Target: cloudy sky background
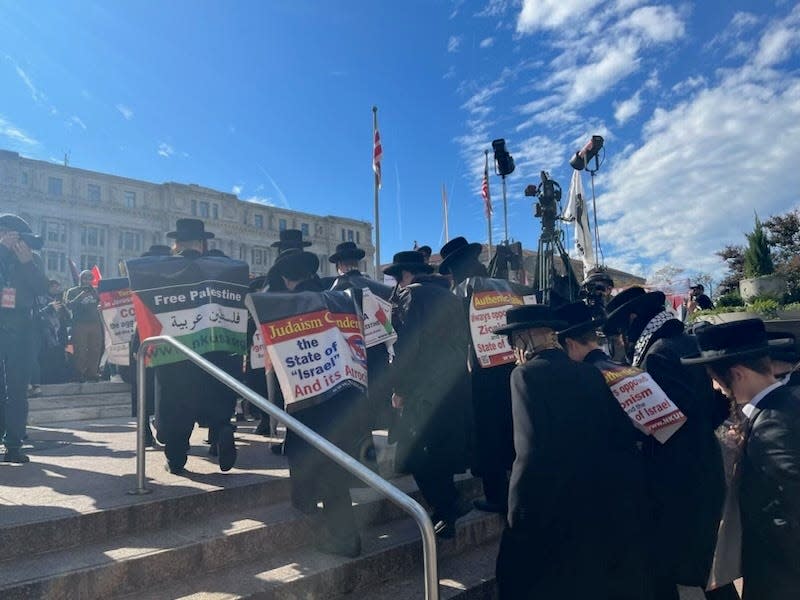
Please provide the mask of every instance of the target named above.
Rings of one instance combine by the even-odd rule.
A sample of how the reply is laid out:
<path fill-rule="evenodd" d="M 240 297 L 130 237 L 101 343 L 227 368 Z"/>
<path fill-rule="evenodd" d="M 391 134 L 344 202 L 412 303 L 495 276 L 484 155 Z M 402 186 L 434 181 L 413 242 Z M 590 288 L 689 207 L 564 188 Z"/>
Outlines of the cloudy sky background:
<path fill-rule="evenodd" d="M 798 207 L 800 139 L 800 5 L 785 1 L 650 2 L 635 0 L 508 0 L 377 2 L 172 2 L 168 3 L 0 2 L 0 146 L 37 159 L 61 161 L 68 151 L 72 165 L 146 180 L 191 182 L 238 194 L 242 198 L 309 212 L 372 220 L 371 105 L 378 104 L 385 159 L 381 207 L 382 258 L 418 242 L 442 245 L 441 188 L 445 184 L 450 201 L 450 232 L 483 242 L 488 238 L 480 195 L 484 151 L 494 138 L 504 137 L 518 167 L 508 179 L 510 236 L 535 250 L 540 230 L 522 190 L 546 169 L 567 190 L 572 172 L 567 160 L 595 133 L 606 139 L 605 160 L 596 178 L 598 220 L 606 264 L 647 276 L 666 263 L 718 276 L 724 268 L 714 252 L 729 243 L 743 243 L 756 211 L 763 219 Z M 492 175 L 496 241 L 503 238 L 500 180 Z"/>

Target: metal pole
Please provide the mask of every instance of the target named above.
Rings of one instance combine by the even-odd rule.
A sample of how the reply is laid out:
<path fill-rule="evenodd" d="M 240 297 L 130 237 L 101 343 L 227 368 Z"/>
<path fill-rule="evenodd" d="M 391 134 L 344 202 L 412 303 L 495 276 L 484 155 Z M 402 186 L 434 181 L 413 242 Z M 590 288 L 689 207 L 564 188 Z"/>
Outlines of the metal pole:
<path fill-rule="evenodd" d="M 150 493 L 152 490 L 148 489 L 146 485 L 145 464 L 145 427 L 147 426 L 146 403 L 146 381 L 145 350 L 149 347 L 143 342 L 140 346 L 137 355 L 137 370 L 136 374 L 137 380 L 137 436 L 136 459 L 137 488 L 128 493 L 135 495 L 142 495 Z"/>
<path fill-rule="evenodd" d="M 376 265 L 375 275 L 376 279 L 381 278 L 380 244 L 379 206 L 379 177 L 377 173 L 374 174 L 374 209 L 375 231 L 375 267 Z M 374 136 L 377 131 L 377 107 L 373 105 L 373 153 L 374 151 Z"/>
<path fill-rule="evenodd" d="M 138 400 L 137 475 L 139 489 L 130 493 L 148 493 L 145 487 L 145 461 L 143 424 L 145 403 L 144 386 L 144 357 L 151 347 L 166 344 L 171 346 L 195 364 L 242 397 L 255 405 L 272 417 L 278 420 L 317 450 L 393 502 L 410 515 L 418 525 L 422 539 L 425 580 L 425 600 L 439 600 L 437 553 L 435 533 L 429 516 L 423 507 L 411 497 L 354 459 L 349 455 L 287 413 L 271 403 L 206 359 L 170 336 L 155 336 L 142 341 L 139 350 L 137 380 L 140 384 Z"/>
<path fill-rule="evenodd" d="M 508 223 L 507 198 L 506 180 L 506 176 L 502 176 L 503 207 L 504 211 L 504 225 L 505 241 L 507 244 L 509 240 Z"/>

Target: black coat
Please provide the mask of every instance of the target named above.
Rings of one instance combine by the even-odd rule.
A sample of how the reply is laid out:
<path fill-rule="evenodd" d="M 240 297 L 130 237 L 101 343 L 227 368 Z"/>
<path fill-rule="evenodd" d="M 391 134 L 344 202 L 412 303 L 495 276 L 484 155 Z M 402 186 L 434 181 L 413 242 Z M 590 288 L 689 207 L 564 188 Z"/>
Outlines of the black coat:
<path fill-rule="evenodd" d="M 723 397 L 715 394 L 703 365 L 683 366 L 679 359 L 698 352 L 693 337 L 683 333 L 680 321 L 671 321 L 653 334 L 641 365 L 687 418 L 683 426 L 663 445 L 653 438 L 648 438 L 645 451 L 647 460 L 648 484 L 653 523 L 650 537 L 654 544 L 654 561 L 658 575 L 668 581 L 691 586 L 706 586 L 710 571 L 725 494 L 725 477 L 720 444 L 714 432 L 728 414 L 728 407 Z"/>
<path fill-rule="evenodd" d="M 744 598 L 760 600 L 790 600 L 800 597 L 800 389 L 783 386 L 766 395 L 759 403 L 750 419 L 751 425 L 741 466 L 740 504 L 742 519 L 742 563 L 744 582 Z"/>
<path fill-rule="evenodd" d="M 563 350 L 544 351 L 513 371 L 511 379 L 515 456 L 509 492 L 508 527 L 503 537 L 497 565 L 497 577 L 503 599 L 548 598 L 579 599 L 605 596 L 611 551 L 609 510 L 613 504 L 611 476 L 615 468 L 611 448 L 611 405 L 610 392 L 600 372 L 589 364 L 571 361 Z"/>
<path fill-rule="evenodd" d="M 404 399 L 403 409 L 390 434 L 391 439 L 397 441 L 396 469 L 404 472 L 420 473 L 430 466 L 455 473 L 464 471 L 468 465 L 468 430 L 471 412 L 471 390 L 467 364 L 469 338 L 462 302 L 450 292 L 448 281 L 441 276 L 419 276 L 407 287 L 398 291 L 394 299 L 393 323 L 399 337 L 395 345 L 396 356 L 391 368 L 394 391 Z"/>

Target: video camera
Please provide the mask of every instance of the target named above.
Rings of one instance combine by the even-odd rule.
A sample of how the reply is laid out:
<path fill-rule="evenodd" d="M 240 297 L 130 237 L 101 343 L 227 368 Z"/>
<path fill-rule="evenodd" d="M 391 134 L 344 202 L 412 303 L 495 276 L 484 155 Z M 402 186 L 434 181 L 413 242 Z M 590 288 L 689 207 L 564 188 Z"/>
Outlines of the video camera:
<path fill-rule="evenodd" d="M 539 201 L 535 204 L 535 217 L 542 219 L 542 227 L 544 231 L 552 232 L 555 226 L 555 222 L 558 217 L 558 202 L 561 200 L 562 194 L 561 186 L 554 180 L 550 178 L 546 171 L 540 171 L 541 184 L 538 188 L 532 184 L 527 186 L 525 190 L 525 196 L 530 196 L 537 197 Z"/>

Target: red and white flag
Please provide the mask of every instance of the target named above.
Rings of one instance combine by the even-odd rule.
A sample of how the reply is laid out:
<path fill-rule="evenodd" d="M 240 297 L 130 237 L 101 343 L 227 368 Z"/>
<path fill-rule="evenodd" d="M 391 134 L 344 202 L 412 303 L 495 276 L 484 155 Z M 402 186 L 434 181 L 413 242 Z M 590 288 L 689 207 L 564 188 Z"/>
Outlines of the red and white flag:
<path fill-rule="evenodd" d="M 381 171 L 382 149 L 379 131 L 377 125 L 377 117 L 375 118 L 374 135 L 373 162 L 373 168 L 376 178 L 376 182 L 379 190 L 381 186 Z"/>
<path fill-rule="evenodd" d="M 481 189 L 481 194 L 484 200 L 485 210 L 486 217 L 489 218 L 493 212 L 490 195 L 488 173 L 488 154 L 486 154 L 486 160 L 485 165 L 484 176 Z"/>

